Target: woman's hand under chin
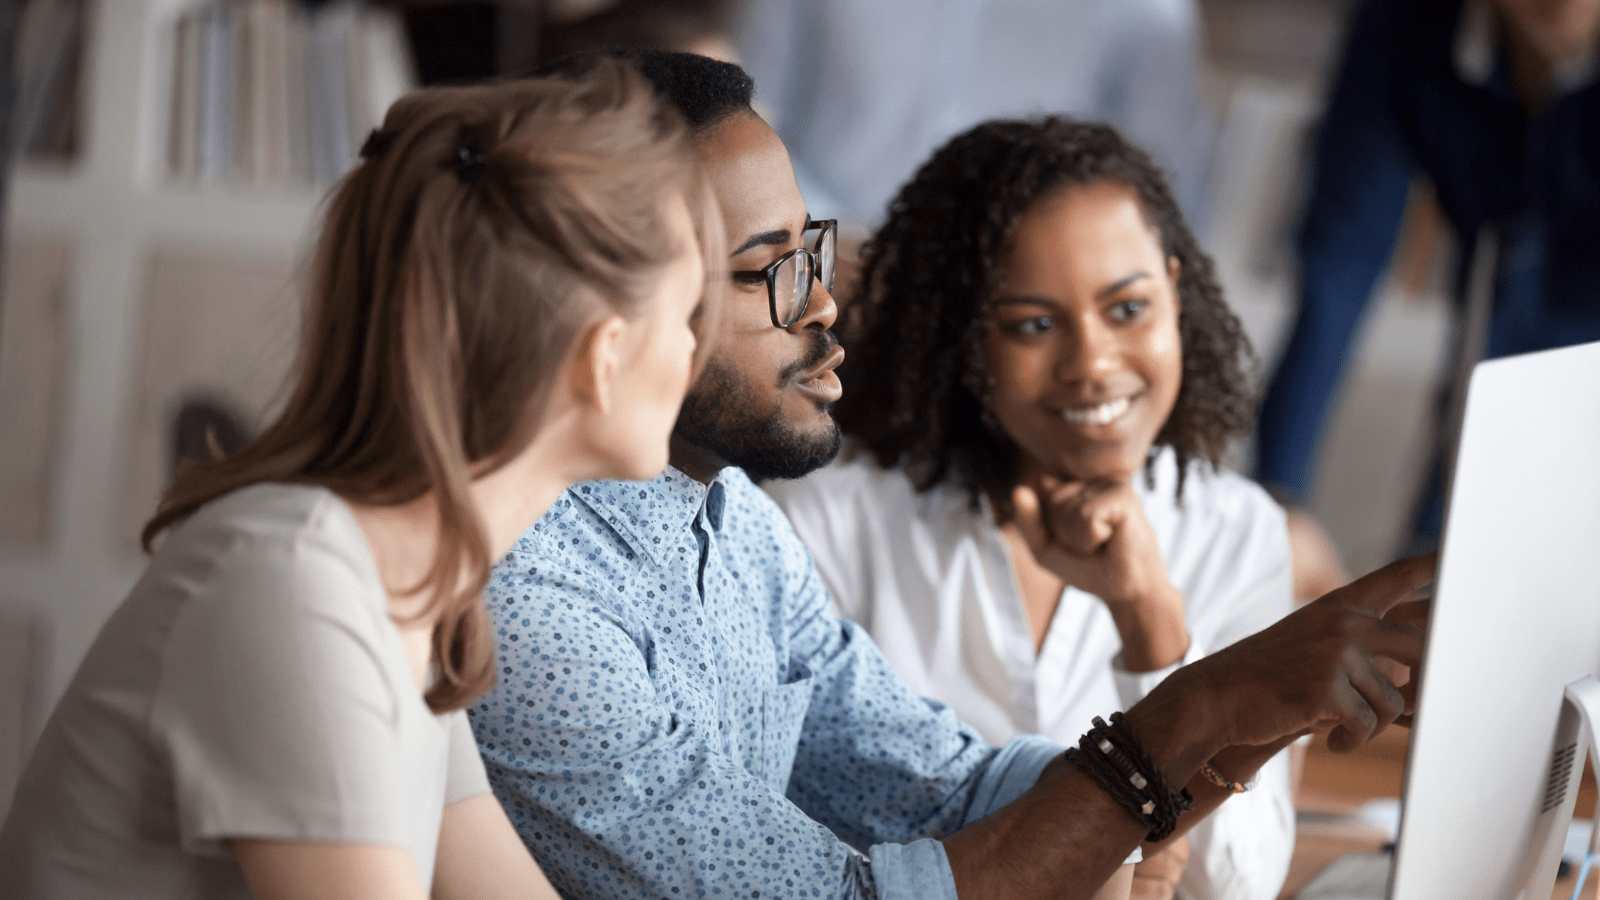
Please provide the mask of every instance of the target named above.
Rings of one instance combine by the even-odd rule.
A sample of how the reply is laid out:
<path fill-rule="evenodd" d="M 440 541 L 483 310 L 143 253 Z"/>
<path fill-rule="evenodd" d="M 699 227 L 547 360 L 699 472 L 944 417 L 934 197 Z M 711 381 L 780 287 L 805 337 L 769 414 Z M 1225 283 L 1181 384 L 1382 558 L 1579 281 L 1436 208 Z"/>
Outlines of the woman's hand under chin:
<path fill-rule="evenodd" d="M 1044 474 L 1033 484 L 1018 485 L 1012 495 L 1016 525 L 1035 560 L 1069 585 L 1095 595 L 1105 603 L 1123 640 L 1123 663 L 1129 671 L 1151 671 L 1180 662 L 1189 644 L 1182 596 L 1172 584 L 1156 538 L 1135 491 L 1129 482 L 1108 480 L 1066 481 Z"/>

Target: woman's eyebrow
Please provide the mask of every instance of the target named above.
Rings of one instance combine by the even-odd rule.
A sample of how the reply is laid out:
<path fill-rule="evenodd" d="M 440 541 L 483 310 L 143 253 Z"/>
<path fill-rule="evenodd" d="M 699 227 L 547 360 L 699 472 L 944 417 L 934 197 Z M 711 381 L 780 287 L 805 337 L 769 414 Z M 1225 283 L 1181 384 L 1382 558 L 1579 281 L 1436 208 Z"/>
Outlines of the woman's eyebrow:
<path fill-rule="evenodd" d="M 1061 308 L 1060 304 L 1053 300 L 1044 297 L 1017 295 L 1003 295 L 995 298 L 994 306 L 1023 305 L 1042 306 L 1057 309 Z"/>
<path fill-rule="evenodd" d="M 1142 279 L 1151 277 L 1148 272 L 1141 271 L 1125 277 L 1103 288 L 1096 292 L 1096 299 L 1104 299 L 1116 293 Z"/>

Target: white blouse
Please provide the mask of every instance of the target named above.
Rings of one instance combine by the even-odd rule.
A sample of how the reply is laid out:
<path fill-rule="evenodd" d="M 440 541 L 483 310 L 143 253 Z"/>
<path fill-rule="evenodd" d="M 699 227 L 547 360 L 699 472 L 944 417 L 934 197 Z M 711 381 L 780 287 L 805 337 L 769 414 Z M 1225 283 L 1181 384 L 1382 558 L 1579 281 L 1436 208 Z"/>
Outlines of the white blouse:
<path fill-rule="evenodd" d="M 1070 586 L 1063 593 L 1038 654 L 1008 551 L 986 502 L 974 509 L 965 490 L 949 481 L 919 495 L 901 469 L 881 469 L 864 449 L 848 444 L 837 462 L 803 479 L 766 485 L 806 543 L 842 614 L 864 625 L 912 690 L 948 704 L 996 746 L 1019 734 L 1036 733 L 1073 746 L 1094 717 L 1131 706 L 1177 667 L 1131 674 L 1121 666 L 1120 637 L 1102 601 Z M 1167 448 L 1155 459 L 1153 488 L 1140 476 L 1134 482 L 1174 583 L 1184 596 L 1191 644 L 1180 666 L 1242 639 L 1292 610 L 1292 587 L 1284 513 L 1262 490 L 1244 477 L 1192 464 L 1178 503 L 1175 455 Z M 1286 876 L 1295 836 L 1287 753 L 1265 765 L 1256 789 L 1231 799 L 1189 833 L 1191 858 L 1178 892 L 1189 900 L 1275 898 Z"/>

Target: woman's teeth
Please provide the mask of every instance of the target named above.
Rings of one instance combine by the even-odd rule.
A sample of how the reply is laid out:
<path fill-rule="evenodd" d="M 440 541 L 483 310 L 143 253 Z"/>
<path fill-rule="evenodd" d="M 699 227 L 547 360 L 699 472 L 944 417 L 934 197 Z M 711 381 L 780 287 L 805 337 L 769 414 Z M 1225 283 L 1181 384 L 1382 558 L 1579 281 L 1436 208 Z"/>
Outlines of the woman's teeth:
<path fill-rule="evenodd" d="M 1130 398 L 1123 397 L 1093 406 L 1073 409 L 1062 409 L 1060 413 L 1063 419 L 1069 423 L 1079 425 L 1100 425 L 1109 424 L 1126 413 L 1131 404 Z"/>

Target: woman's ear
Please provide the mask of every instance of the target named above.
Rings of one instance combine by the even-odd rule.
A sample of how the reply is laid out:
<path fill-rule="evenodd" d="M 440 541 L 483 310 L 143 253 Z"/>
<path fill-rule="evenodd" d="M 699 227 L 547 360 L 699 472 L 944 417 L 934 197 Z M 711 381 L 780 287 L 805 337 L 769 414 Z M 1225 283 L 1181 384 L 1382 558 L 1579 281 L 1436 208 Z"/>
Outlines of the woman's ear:
<path fill-rule="evenodd" d="M 1175 292 L 1177 291 L 1181 272 L 1181 264 L 1179 259 L 1176 255 L 1168 256 L 1167 263 L 1168 275 Z"/>
<path fill-rule="evenodd" d="M 626 324 L 621 316 L 611 315 L 590 327 L 574 362 L 574 394 L 591 405 L 602 415 L 610 413 L 613 397 L 613 385 L 620 368 Z"/>

